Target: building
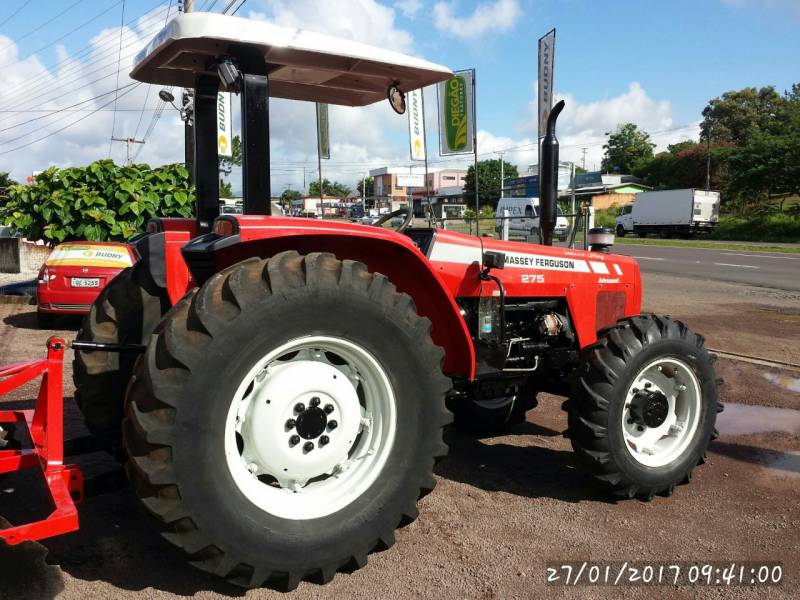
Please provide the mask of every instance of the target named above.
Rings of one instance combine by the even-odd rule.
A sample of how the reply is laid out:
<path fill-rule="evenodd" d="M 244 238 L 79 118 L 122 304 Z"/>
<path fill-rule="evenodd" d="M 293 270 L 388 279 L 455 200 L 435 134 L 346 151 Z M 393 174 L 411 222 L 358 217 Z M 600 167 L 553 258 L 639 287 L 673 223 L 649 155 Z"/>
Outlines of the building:
<path fill-rule="evenodd" d="M 320 210 L 323 217 L 345 216 L 351 203 L 335 196 L 323 196 L 322 201 L 322 206 L 320 206 L 320 200 L 319 196 L 314 196 L 292 200 L 290 212 L 291 216 L 300 216 L 315 217 L 320 215 Z"/>
<path fill-rule="evenodd" d="M 423 167 L 385 167 L 371 170 L 369 174 L 373 179 L 373 193 L 377 206 L 385 207 L 393 211 L 412 203 L 415 214 L 422 215 L 424 212 L 423 203 L 426 198 L 431 198 L 431 205 L 438 205 L 437 213 L 441 213 L 443 205 L 449 205 L 445 213 L 461 215 L 466 207 L 463 197 L 465 181 L 467 171 L 462 169 L 429 169 L 427 176 L 427 187 L 425 183 L 425 172 Z"/>
<path fill-rule="evenodd" d="M 459 188 L 463 190 L 465 186 L 465 181 L 467 170 L 459 169 L 444 169 L 431 171 L 429 169 L 427 184 L 427 188 L 434 194 L 439 193 L 440 190 L 447 188 Z"/>
<path fill-rule="evenodd" d="M 633 201 L 636 193 L 653 189 L 643 184 L 642 180 L 632 175 L 616 174 L 607 174 L 597 171 L 593 172 L 575 174 L 575 197 L 581 200 L 590 200 L 593 207 L 597 210 L 601 210 L 625 204 Z M 537 174 L 523 176 L 515 178 L 505 178 L 504 183 L 505 195 L 513 197 L 539 197 L 539 178 Z M 558 190 L 560 198 L 570 197 L 572 193 L 568 174 L 564 175 L 560 168 Z"/>
<path fill-rule="evenodd" d="M 636 193 L 651 190 L 652 187 L 644 185 L 641 179 L 632 175 L 622 174 L 612 174 L 595 172 L 576 174 L 576 196 L 585 199 L 589 196 L 593 207 L 597 210 L 603 210 L 633 202 Z"/>
<path fill-rule="evenodd" d="M 369 174 L 373 179 L 373 194 L 376 208 L 387 208 L 391 211 L 397 210 L 402 207 L 410 205 L 413 188 L 424 188 L 424 167 L 384 167 L 370 170 Z"/>

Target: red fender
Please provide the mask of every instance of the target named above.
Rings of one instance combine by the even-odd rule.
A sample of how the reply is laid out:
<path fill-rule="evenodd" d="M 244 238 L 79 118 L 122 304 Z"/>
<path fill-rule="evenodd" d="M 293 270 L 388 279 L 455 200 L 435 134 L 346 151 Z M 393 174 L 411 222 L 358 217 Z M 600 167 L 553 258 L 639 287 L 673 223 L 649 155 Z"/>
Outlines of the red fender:
<path fill-rule="evenodd" d="M 349 259 L 365 263 L 370 271 L 383 274 L 401 291 L 411 296 L 419 314 L 428 318 L 432 324 L 432 339 L 445 350 L 443 371 L 450 375 L 460 375 L 473 379 L 475 371 L 475 353 L 471 337 L 457 305 L 441 276 L 410 238 L 391 230 L 349 223 L 296 218 L 269 217 L 252 215 L 237 215 L 238 229 L 236 243 L 214 250 L 214 272 L 253 256 L 265 258 L 286 250 L 295 250 L 302 254 L 313 252 L 330 252 L 340 259 Z M 191 255 L 185 248 L 184 256 Z"/>

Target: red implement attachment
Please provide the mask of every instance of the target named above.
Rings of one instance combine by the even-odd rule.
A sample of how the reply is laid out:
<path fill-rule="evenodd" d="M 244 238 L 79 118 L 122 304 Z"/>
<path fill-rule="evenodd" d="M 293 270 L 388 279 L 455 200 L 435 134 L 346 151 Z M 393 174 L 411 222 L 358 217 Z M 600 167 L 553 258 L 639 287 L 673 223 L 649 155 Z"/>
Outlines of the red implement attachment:
<path fill-rule="evenodd" d="M 46 519 L 1 530 L 0 538 L 11 544 L 51 537 L 77 530 L 79 526 L 75 503 L 83 498 L 83 476 L 78 466 L 63 465 L 63 404 L 62 387 L 63 359 L 65 340 L 52 336 L 47 343 L 48 356 L 43 360 L 17 363 L 0 367 L 0 397 L 40 376 L 42 379 L 34 410 L 0 410 L 0 425 L 13 423 L 19 431 L 23 425 L 27 428 L 33 447 L 29 449 L 0 450 L 0 474 L 30 468 L 40 469 L 49 489 L 54 510 Z"/>

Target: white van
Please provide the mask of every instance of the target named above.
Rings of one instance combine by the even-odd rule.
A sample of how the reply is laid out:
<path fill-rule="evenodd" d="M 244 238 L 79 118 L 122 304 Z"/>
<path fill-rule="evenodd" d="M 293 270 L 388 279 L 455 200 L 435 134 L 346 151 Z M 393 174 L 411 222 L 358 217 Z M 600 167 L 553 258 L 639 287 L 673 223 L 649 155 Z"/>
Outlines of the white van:
<path fill-rule="evenodd" d="M 505 209 L 509 211 L 509 236 L 538 236 L 539 220 L 539 198 L 517 198 L 505 197 L 499 199 L 498 206 L 495 214 L 496 220 L 496 230 L 499 234 L 502 229 L 502 217 Z M 566 239 L 569 223 L 562 210 L 557 205 L 557 214 L 556 225 L 553 236 L 559 239 Z"/>

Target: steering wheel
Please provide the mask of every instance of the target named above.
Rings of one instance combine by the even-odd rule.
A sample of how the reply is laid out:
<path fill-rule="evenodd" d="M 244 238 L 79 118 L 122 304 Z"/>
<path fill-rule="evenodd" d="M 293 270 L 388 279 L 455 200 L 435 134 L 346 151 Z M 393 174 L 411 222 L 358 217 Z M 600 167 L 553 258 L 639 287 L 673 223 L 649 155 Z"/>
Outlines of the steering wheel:
<path fill-rule="evenodd" d="M 373 226 L 380 227 L 385 223 L 398 216 L 405 215 L 404 221 L 396 229 L 397 232 L 403 232 L 410 224 L 413 218 L 413 211 L 408 207 L 403 207 L 399 209 L 383 215 L 373 223 Z"/>

